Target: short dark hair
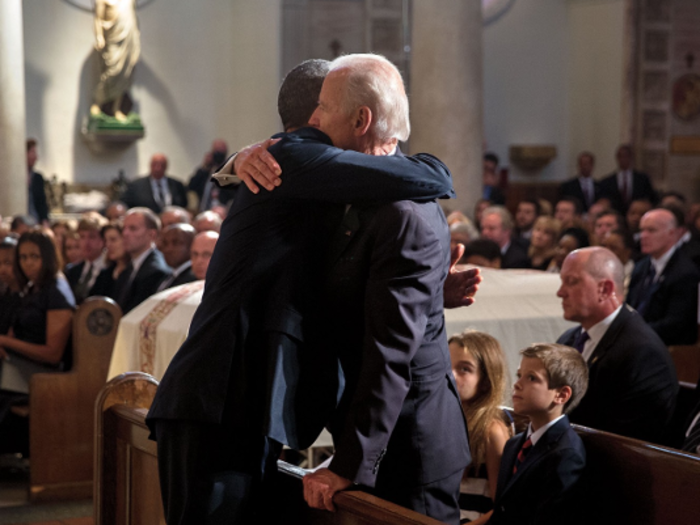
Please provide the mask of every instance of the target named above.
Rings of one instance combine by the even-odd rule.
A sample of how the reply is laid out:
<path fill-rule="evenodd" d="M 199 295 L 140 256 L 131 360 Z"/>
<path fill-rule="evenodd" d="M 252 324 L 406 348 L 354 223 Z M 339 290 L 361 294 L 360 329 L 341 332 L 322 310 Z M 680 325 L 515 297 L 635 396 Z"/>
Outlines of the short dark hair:
<path fill-rule="evenodd" d="M 682 194 L 676 191 L 665 191 L 659 196 L 659 200 L 662 200 L 667 197 L 672 197 L 677 199 L 683 203 L 685 204 L 687 201 L 686 197 Z"/>
<path fill-rule="evenodd" d="M 573 204 L 576 215 L 581 215 L 583 212 L 583 204 L 581 200 L 575 197 L 571 196 L 562 196 L 557 202 L 557 204 L 561 202 L 569 202 Z"/>
<path fill-rule="evenodd" d="M 37 226 L 37 221 L 33 216 L 29 215 L 17 215 L 12 218 L 11 224 L 11 230 L 15 232 L 19 226 L 24 225 L 31 227 Z"/>
<path fill-rule="evenodd" d="M 483 160 L 492 162 L 496 165 L 499 165 L 499 156 L 492 152 L 486 152 L 483 157 Z"/>
<path fill-rule="evenodd" d="M 523 203 L 527 203 L 533 205 L 535 209 L 536 215 L 538 218 L 541 214 L 541 205 L 539 201 L 535 199 L 522 199 L 518 204 L 518 206 Z"/>
<path fill-rule="evenodd" d="M 502 256 L 499 245 L 495 242 L 489 239 L 475 239 L 465 245 L 465 248 L 462 260 L 466 260 L 468 257 L 475 256 L 480 256 L 490 261 L 503 258 Z"/>
<path fill-rule="evenodd" d="M 37 146 L 37 142 L 36 139 L 30 138 L 26 140 L 26 152 L 28 152 L 33 148 Z"/>
<path fill-rule="evenodd" d="M 280 88 L 278 96 L 278 112 L 285 130 L 306 126 L 317 105 L 319 96 L 323 82 L 330 68 L 330 62 L 322 59 L 311 59 L 303 62 L 291 70 L 285 77 Z"/>
<path fill-rule="evenodd" d="M 59 260 L 57 250 L 53 239 L 49 233 L 40 228 L 34 228 L 21 235 L 17 243 L 17 255 L 14 262 L 15 266 L 15 271 L 20 287 L 24 287 L 28 283 L 28 279 L 21 269 L 19 258 L 19 250 L 22 245 L 29 242 L 34 244 L 39 247 L 42 264 L 41 272 L 37 280 L 34 284 L 38 287 L 41 288 L 56 279 L 59 269 Z"/>
<path fill-rule="evenodd" d="M 582 248 L 589 247 L 590 245 L 589 235 L 585 229 L 577 227 L 570 227 L 561 232 L 559 236 L 559 240 L 568 235 L 573 237 L 577 239 L 578 245 L 577 249 Z"/>
<path fill-rule="evenodd" d="M 616 229 L 611 231 L 610 234 L 615 234 L 620 236 L 623 241 L 625 247 L 633 252 L 636 248 L 634 237 L 630 231 L 626 228 Z"/>
<path fill-rule="evenodd" d="M 597 220 L 605 216 L 614 216 L 616 220 L 617 224 L 617 229 L 622 229 L 626 228 L 626 220 L 624 216 L 618 211 L 613 209 L 607 209 L 609 210 L 604 210 L 598 213 L 595 218 L 594 225 Z"/>

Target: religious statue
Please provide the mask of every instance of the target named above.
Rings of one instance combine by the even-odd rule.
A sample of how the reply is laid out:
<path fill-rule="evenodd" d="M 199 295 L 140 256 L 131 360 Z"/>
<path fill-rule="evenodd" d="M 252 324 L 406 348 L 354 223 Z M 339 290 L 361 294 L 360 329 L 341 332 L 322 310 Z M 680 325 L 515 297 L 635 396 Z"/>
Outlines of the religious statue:
<path fill-rule="evenodd" d="M 96 41 L 94 46 L 100 57 L 100 78 L 94 93 L 94 99 L 90 111 L 94 117 L 103 113 L 115 117 L 118 121 L 125 122 L 132 103 L 128 95 L 134 68 L 140 56 L 140 35 L 136 14 L 136 0 L 95 0 L 95 10 L 94 25 Z"/>

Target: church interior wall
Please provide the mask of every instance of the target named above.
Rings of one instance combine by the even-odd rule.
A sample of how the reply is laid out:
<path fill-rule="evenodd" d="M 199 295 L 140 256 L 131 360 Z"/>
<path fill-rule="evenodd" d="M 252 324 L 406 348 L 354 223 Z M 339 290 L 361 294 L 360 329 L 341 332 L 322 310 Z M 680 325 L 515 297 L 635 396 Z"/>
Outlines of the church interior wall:
<path fill-rule="evenodd" d="M 513 165 L 509 166 L 509 178 L 514 181 L 532 181 L 562 180 L 574 176 L 576 155 L 581 150 L 592 150 L 599 160 L 596 175 L 601 176 L 614 168 L 614 151 L 620 140 L 620 108 L 622 75 L 623 43 L 622 37 L 624 0 L 539 0 L 535 2 L 515 2 L 506 14 L 484 28 L 484 142 L 487 149 L 496 152 L 504 165 L 509 165 L 508 155 L 510 145 L 554 145 L 558 155 L 540 171 L 525 171 Z"/>
<path fill-rule="evenodd" d="M 216 138 L 224 138 L 232 149 L 263 139 L 280 130 L 276 109 L 276 96 L 279 83 L 280 0 L 258 0 L 252 2 L 169 0 L 154 0 L 137 11 L 141 35 L 141 56 L 135 70 L 131 94 L 146 129 L 146 136 L 132 145 L 96 154 L 81 137 L 81 125 L 91 103 L 98 67 L 94 52 L 93 15 L 62 0 L 23 0 L 27 123 L 27 135 L 38 139 L 40 159 L 36 168 L 49 178 L 55 174 L 61 181 L 107 185 L 122 169 L 128 178 L 147 173 L 151 154 L 161 151 L 169 157 L 169 173 L 186 181 Z"/>

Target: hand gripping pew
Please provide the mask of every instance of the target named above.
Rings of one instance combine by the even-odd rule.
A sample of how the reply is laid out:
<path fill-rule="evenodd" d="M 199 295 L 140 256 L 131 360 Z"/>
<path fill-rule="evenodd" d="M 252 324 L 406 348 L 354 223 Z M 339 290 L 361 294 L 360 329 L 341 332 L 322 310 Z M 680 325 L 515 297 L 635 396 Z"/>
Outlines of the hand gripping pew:
<path fill-rule="evenodd" d="M 148 439 L 149 431 L 144 422 L 158 382 L 149 375 L 138 372 L 130 372 L 117 377 L 106 384 L 97 400 L 95 408 L 95 454 L 94 521 L 96 525 L 163 524 L 164 520 L 158 481 L 156 444 Z M 308 508 L 304 501 L 301 479 L 307 471 L 279 460 L 279 489 L 272 504 L 280 511 L 276 524 L 343 525 L 440 525 L 440 522 L 359 491 L 342 492 L 335 497 L 337 512 L 333 513 Z"/>

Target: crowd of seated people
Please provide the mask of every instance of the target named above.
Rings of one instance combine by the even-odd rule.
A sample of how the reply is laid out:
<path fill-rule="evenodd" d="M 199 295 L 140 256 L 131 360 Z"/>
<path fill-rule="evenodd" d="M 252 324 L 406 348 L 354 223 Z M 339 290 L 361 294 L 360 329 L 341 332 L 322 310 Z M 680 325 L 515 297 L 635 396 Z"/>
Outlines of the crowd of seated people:
<path fill-rule="evenodd" d="M 447 217 L 453 244 L 466 245 L 460 262 L 493 268 L 513 268 L 560 273 L 563 316 L 579 325 L 561 336 L 558 343 L 578 349 L 588 371 L 587 390 L 580 377 L 562 379 L 563 383 L 553 387 L 550 378 L 558 373 L 557 361 L 577 361 L 556 345 L 526 350 L 515 390 L 524 415 L 531 415 L 531 434 L 556 433 L 558 439 L 570 439 L 566 414 L 574 422 L 627 436 L 680 447 L 695 453 L 700 450 L 700 417 L 693 417 L 681 438 L 665 434 L 678 394 L 677 376 L 666 347 L 676 344 L 695 344 L 698 334 L 697 314 L 700 254 L 700 206 L 688 207 L 682 195 L 649 193 L 644 175 L 631 169 L 631 150 L 622 146 L 617 153 L 620 170 L 599 183 L 591 178 L 595 158 L 586 151 L 579 156 L 579 175 L 563 187 L 557 203 L 528 199 L 517 203 L 514 216 L 502 203 L 483 198 L 477 203 L 473 220 L 456 211 Z M 231 196 L 201 180 L 213 172 L 227 150 L 217 140 L 187 188 L 199 195 L 196 201 L 181 198 L 180 185 L 165 175 L 167 158 L 155 154 L 145 181 L 126 190 L 127 202 L 115 201 L 100 213 L 89 211 L 76 220 L 41 223 L 30 215 L 15 216 L 0 234 L 0 359 L 27 359 L 55 372 L 70 367 L 70 326 L 74 309 L 89 295 L 111 296 L 126 314 L 156 292 L 204 278 Z M 500 405 L 507 385 L 503 351 L 498 342 L 486 333 L 466 332 L 449 340 L 453 371 L 468 424 L 473 458 L 462 485 L 464 516 L 475 523 L 508 522 L 502 511 L 509 503 L 500 480 L 506 462 L 510 478 L 515 480 L 519 451 L 530 436 L 516 436 Z M 525 374 L 547 380 L 544 390 L 556 400 L 556 410 L 545 414 L 542 407 L 526 406 Z M 23 396 L 0 390 L 0 426 L 11 405 Z M 501 195 L 491 172 L 497 169 L 497 160 L 488 157 L 484 180 L 494 184 L 487 195 Z M 567 466 L 578 475 L 583 467 L 578 458 Z M 146 192 L 149 202 L 132 200 Z"/>
<path fill-rule="evenodd" d="M 26 404 L 28 380 L 33 373 L 45 371 L 58 372 L 71 369 L 71 336 L 73 312 L 87 297 L 99 295 L 115 299 L 125 314 L 153 294 L 165 289 L 204 278 L 215 246 L 225 209 L 219 207 L 219 213 L 196 206 L 193 211 L 199 212 L 195 220 L 179 198 L 161 195 L 167 204 L 159 216 L 149 207 L 130 208 L 122 201 L 114 201 L 103 210 L 87 211 L 73 218 L 51 221 L 34 215 L 35 209 L 30 206 L 29 213 L 0 219 L 0 436 L 0 452 L 27 452 L 26 442 L 18 446 L 14 437 L 16 421 L 10 410 L 13 405 Z M 2 373 L 2 367 L 17 369 L 24 380 L 23 384 L 7 383 Z M 164 172 L 168 162 L 155 155 L 151 165 L 151 175 Z M 124 193 L 127 197 L 141 194 L 136 187 Z M 36 143 L 32 143 L 33 153 L 27 160 L 35 160 Z M 168 227 L 161 228 L 161 219 Z"/>

